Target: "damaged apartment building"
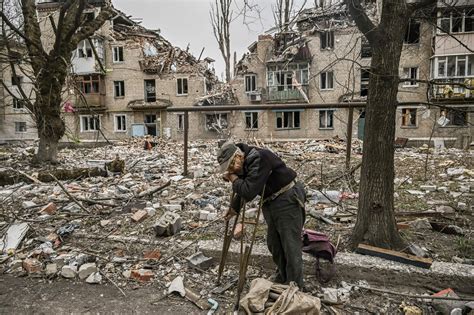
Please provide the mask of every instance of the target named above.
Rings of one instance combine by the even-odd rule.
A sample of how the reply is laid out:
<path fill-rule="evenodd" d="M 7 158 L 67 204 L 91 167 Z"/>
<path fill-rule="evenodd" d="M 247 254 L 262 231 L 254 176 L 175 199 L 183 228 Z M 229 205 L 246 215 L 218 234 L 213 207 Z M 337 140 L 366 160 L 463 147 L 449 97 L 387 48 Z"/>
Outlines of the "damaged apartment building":
<path fill-rule="evenodd" d="M 336 4 L 329 7 L 319 7 L 305 10 L 299 14 L 293 26 L 287 31 L 269 35 L 261 35 L 236 66 L 236 76 L 232 84 L 240 104 L 302 104 L 306 103 L 327 104 L 346 102 L 365 102 L 369 93 L 369 70 L 371 58 L 370 46 L 349 16 L 344 4 Z M 400 65 L 400 77 L 408 79 L 400 84 L 398 98 L 399 102 L 409 102 L 414 105 L 398 107 L 396 137 L 406 138 L 418 144 L 432 138 L 451 145 L 466 147 L 472 141 L 474 117 L 472 111 L 474 98 L 472 90 L 474 75 L 474 55 L 472 51 L 474 40 L 472 29 L 474 14 L 473 6 L 462 6 L 457 2 L 458 6 L 449 8 L 438 5 L 437 15 L 430 20 L 413 18 L 405 35 Z M 233 133 L 241 137 L 278 138 L 328 138 L 337 136 L 345 138 L 347 126 L 348 109 L 334 109 L 329 104 L 327 109 L 261 110 L 234 113 L 230 116 L 235 120 Z M 365 113 L 361 109 L 354 117 L 353 126 L 354 136 L 363 139 Z M 369 13 L 373 19 L 377 19 L 377 4 L 369 5 Z M 467 86 L 452 85 L 452 83 L 461 83 Z M 460 39 L 466 46 L 459 44 Z M 436 30 L 435 24 L 441 27 Z"/>
<path fill-rule="evenodd" d="M 79 43 L 71 61 L 71 76 L 63 96 L 63 110 L 67 129 L 63 141 L 91 141 L 118 140 L 132 136 L 153 136 L 176 137 L 183 129 L 183 113 L 166 113 L 166 108 L 211 103 L 218 100 L 222 101 L 231 92 L 219 87 L 217 78 L 214 74 L 213 59 L 209 58 L 198 59 L 189 52 L 174 46 L 160 35 L 160 31 L 144 28 L 125 14 L 114 8 L 115 15 L 109 20 L 90 38 Z M 51 45 L 53 33 L 49 21 L 49 16 L 56 17 L 63 2 L 47 0 L 38 2 L 37 9 L 41 28 L 43 45 L 47 47 Z M 26 130 L 21 126 L 15 130 L 13 139 L 36 139 L 34 124 L 27 124 Z M 193 122 L 190 129 L 204 126 L 207 122 L 211 129 L 216 124 L 215 115 L 205 117 L 189 115 Z M 84 12 L 86 18 L 95 19 L 106 1 L 89 1 L 89 6 Z M 6 78 L 7 85 L 14 86 L 17 82 Z M 4 103 L 10 103 L 12 98 L 7 98 Z M 25 137 L 26 131 L 31 136 Z"/>

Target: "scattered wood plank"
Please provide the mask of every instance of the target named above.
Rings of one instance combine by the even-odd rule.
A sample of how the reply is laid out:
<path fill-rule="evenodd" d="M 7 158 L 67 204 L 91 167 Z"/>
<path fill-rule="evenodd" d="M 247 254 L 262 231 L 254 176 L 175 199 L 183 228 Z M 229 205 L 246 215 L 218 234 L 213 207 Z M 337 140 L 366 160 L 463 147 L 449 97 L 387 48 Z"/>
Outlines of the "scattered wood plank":
<path fill-rule="evenodd" d="M 51 174 L 55 177 L 60 180 L 68 180 L 80 178 L 95 177 L 99 176 L 102 177 L 107 177 L 107 171 L 102 168 L 94 167 L 96 168 L 86 168 L 64 169 L 57 169 L 51 170 L 39 171 L 37 179 L 25 173 L 10 169 L 2 171 L 0 171 L 0 186 L 11 185 L 21 182 L 30 183 L 51 182 L 55 181 Z"/>
<path fill-rule="evenodd" d="M 415 266 L 429 269 L 433 263 L 432 259 L 419 257 L 396 251 L 377 247 L 364 244 L 359 244 L 357 248 L 356 247 L 356 252 L 363 254 L 374 256 L 398 262 Z"/>

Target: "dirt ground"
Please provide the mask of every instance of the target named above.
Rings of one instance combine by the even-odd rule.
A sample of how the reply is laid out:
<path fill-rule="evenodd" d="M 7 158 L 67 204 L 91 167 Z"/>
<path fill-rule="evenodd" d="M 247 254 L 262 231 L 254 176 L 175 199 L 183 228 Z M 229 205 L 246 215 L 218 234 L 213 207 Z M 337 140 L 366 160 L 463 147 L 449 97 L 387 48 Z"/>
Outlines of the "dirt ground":
<path fill-rule="evenodd" d="M 162 185 L 167 179 L 182 173 L 182 143 L 159 143 L 152 152 L 143 151 L 141 143 L 128 142 L 112 147 L 85 149 L 65 149 L 60 151 L 61 167 L 84 166 L 85 161 L 92 160 L 113 159 L 117 153 L 125 159 L 128 169 L 125 175 L 103 178 L 79 178 L 63 182 L 69 191 L 97 203 L 107 199 L 113 199 L 112 205 L 86 204 L 91 214 L 66 210 L 75 205 L 54 182 L 10 187 L 16 196 L 5 195 L 1 210 L 0 231 L 4 232 L 11 223 L 20 218 L 30 223 L 30 230 L 15 254 L 0 265 L 0 313 L 41 314 L 99 313 L 126 314 L 201 314 L 197 307 L 177 295 L 161 299 L 165 289 L 176 276 L 185 276 L 185 285 L 204 297 L 210 296 L 220 303 L 219 314 L 233 308 L 235 286 L 220 296 L 211 293 L 217 274 L 217 262 L 208 270 L 195 270 L 188 265 L 185 258 L 199 250 L 195 245 L 182 249 L 188 241 L 223 239 L 224 225 L 222 221 L 201 220 L 195 214 L 204 209 L 220 212 L 227 208 L 229 189 L 215 173 L 215 142 L 191 143 L 189 164 L 192 176 L 175 181 L 164 191 L 149 198 L 138 198 L 140 193 L 150 188 Z M 424 148 L 398 149 L 395 155 L 395 213 L 397 221 L 410 227 L 399 230 L 408 243 L 419 245 L 432 259 L 439 261 L 471 263 L 474 258 L 473 213 L 474 177 L 473 173 L 474 153 L 450 149 L 427 156 Z M 356 219 L 359 170 L 355 171 L 353 177 L 344 176 L 345 151 L 341 150 L 336 153 L 325 151 L 324 143 L 316 141 L 266 144 L 295 169 L 310 192 L 307 213 L 313 210 L 321 214 L 334 204 L 320 204 L 315 197 L 316 192 L 323 189 L 343 192 L 353 196 L 340 201 L 335 215 L 326 216 L 335 223 L 329 224 L 308 215 L 305 227 L 327 233 L 340 252 L 349 251 L 350 235 Z M 418 306 L 429 315 L 431 310 L 428 304 L 398 296 L 382 295 L 362 290 L 351 291 L 349 303 L 322 308 L 324 314 L 384 313 L 397 314 L 403 302 Z M 101 272 L 109 277 L 126 293 L 126 297 L 105 278 L 100 285 L 90 285 L 77 279 L 69 280 L 62 278 L 60 271 L 48 281 L 43 269 L 60 255 L 70 255 L 71 262 L 85 258 L 94 261 Z M 184 220 L 180 234 L 169 237 L 155 237 L 152 227 L 156 219 L 164 213 L 164 204 L 174 204 L 183 206 L 178 212 Z M 40 169 L 30 167 L 31 149 L 9 148 L 0 162 L 0 167 L 17 169 L 32 175 Z M 463 230 L 463 235 L 453 235 L 409 226 L 413 220 L 425 217 L 424 211 L 438 212 L 436 216 L 428 215 L 427 220 L 455 225 Z M 423 294 L 437 292 L 407 279 L 408 287 L 395 287 L 381 275 L 382 282 L 372 279 L 366 279 L 371 285 L 396 291 Z M 41 261 L 43 268 L 39 275 L 28 274 L 20 267 L 12 268 L 13 260 L 22 260 L 33 256 Z M 40 207 L 52 200 L 58 205 L 58 212 L 50 217 L 41 217 L 37 208 L 23 208 L 22 203 L 33 199 Z M 131 213 L 147 202 L 154 206 L 156 214 L 138 223 L 131 220 Z M 151 282 L 139 282 L 124 273 L 139 269 L 151 270 L 155 276 Z M 60 228 L 72 222 L 81 226 L 57 242 L 55 234 Z M 252 265 L 248 274 L 250 279 L 269 276 L 272 272 Z M 314 279 L 308 278 L 305 282 L 310 293 L 316 296 L 321 296 L 322 288 Z M 335 278 L 327 287 L 340 288 L 343 281 L 353 284 L 357 281 L 349 276 Z M 144 259 L 144 253 L 155 250 L 161 252 L 161 259 L 154 261 Z M 361 155 L 355 144 L 350 165 L 357 166 L 361 160 Z M 44 252 L 39 248 L 53 236 L 54 252 Z M 238 271 L 235 266 L 224 273 L 224 282 L 236 277 Z M 265 244 L 266 227 L 261 225 L 257 234 L 257 242 Z M 453 176 L 447 174 L 449 169 L 463 168 L 463 173 Z M 422 185 L 435 185 L 435 191 L 428 192 L 422 189 Z M 437 211 L 440 206 L 449 206 L 450 212 Z M 111 240 L 109 236 L 128 238 L 121 240 Z"/>

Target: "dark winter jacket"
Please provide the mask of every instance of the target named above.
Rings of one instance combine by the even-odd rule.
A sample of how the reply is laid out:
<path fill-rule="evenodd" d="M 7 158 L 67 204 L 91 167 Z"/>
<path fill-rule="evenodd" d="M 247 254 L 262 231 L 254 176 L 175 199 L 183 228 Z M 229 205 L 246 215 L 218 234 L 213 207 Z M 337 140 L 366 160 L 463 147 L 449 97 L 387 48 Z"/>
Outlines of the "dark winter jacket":
<path fill-rule="evenodd" d="M 236 145 L 241 149 L 244 154 L 245 158 L 241 175 L 237 174 L 239 178 L 233 182 L 233 190 L 236 194 L 232 206 L 234 210 L 240 211 L 240 199 L 242 198 L 246 201 L 252 201 L 257 195 L 261 195 L 265 185 L 264 198 L 268 197 L 277 192 L 296 178 L 296 172 L 290 168 L 286 166 L 284 162 L 276 155 L 268 149 L 253 147 L 240 143 Z"/>

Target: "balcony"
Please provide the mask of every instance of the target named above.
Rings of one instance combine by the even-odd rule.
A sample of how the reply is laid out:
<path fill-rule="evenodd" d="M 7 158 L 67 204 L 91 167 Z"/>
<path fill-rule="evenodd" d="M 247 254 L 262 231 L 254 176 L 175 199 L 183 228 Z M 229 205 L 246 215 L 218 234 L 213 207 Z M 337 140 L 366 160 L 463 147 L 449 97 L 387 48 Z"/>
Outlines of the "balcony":
<path fill-rule="evenodd" d="M 431 99 L 439 102 L 448 101 L 450 102 L 455 101 L 463 102 L 461 101 L 472 101 L 474 98 L 474 78 L 465 79 L 463 78 L 455 78 L 451 79 L 434 79 L 435 84 L 431 90 Z"/>
<path fill-rule="evenodd" d="M 306 97 L 301 93 L 299 89 L 294 86 L 269 86 L 268 89 L 268 96 L 267 100 L 271 102 L 274 101 L 281 101 L 285 102 L 290 101 L 305 101 L 308 96 L 308 86 L 301 86 L 302 90 L 306 95 Z"/>

